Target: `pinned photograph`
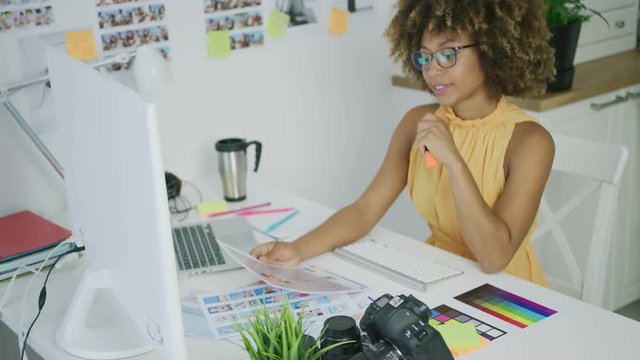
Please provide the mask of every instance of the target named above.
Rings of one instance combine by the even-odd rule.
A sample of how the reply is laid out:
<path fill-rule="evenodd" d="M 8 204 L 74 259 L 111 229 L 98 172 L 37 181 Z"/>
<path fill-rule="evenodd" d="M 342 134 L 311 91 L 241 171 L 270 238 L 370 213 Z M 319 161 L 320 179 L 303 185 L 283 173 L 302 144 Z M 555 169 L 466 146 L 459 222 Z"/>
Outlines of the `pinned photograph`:
<path fill-rule="evenodd" d="M 231 34 L 231 49 L 236 50 L 246 48 L 261 46 L 264 44 L 264 36 L 263 31 L 256 31 L 252 32 L 244 33 Z"/>
<path fill-rule="evenodd" d="M 7 31 L 13 29 L 19 30 L 30 29 L 50 25 L 54 23 L 52 6 L 44 6 L 46 7 L 30 8 L 19 8 L 12 11 L 8 10 L 4 10 L 0 6 L 0 31 Z M 20 5 L 22 3 L 16 3 Z"/>
<path fill-rule="evenodd" d="M 312 24 L 317 22 L 316 13 L 314 9 L 318 2 L 314 0 L 275 0 L 275 8 L 282 13 L 289 15 L 290 17 L 289 27 Z"/>
<path fill-rule="evenodd" d="M 229 56 L 231 50 L 235 50 L 260 46 L 264 45 L 264 32 L 262 28 L 264 23 L 262 6 L 262 0 L 203 0 L 204 12 L 205 31 L 208 37 L 207 46 L 207 51 L 210 58 L 225 58 Z"/>
<path fill-rule="evenodd" d="M 12 29 L 13 29 L 13 13 L 10 11 L 0 11 L 0 33 L 4 31 L 8 31 Z"/>
<path fill-rule="evenodd" d="M 96 0 L 96 5 L 97 7 L 104 6 L 118 5 L 122 4 L 131 3 L 144 2 L 149 0 Z"/>
<path fill-rule="evenodd" d="M 233 10 L 245 8 L 256 7 L 260 6 L 262 4 L 262 0 L 203 0 L 204 12 L 208 14 L 210 13 Z"/>
<path fill-rule="evenodd" d="M 223 30 L 230 31 L 262 26 L 263 22 L 262 11 L 253 11 L 251 12 L 246 12 L 233 14 L 225 16 L 217 16 L 206 19 L 206 31 L 214 31 Z"/>
<path fill-rule="evenodd" d="M 102 56 L 112 56 L 120 52 L 133 50 L 138 46 L 146 44 L 155 44 L 162 56 L 168 59 L 170 48 L 168 43 L 169 39 L 168 29 L 164 22 L 166 18 L 166 9 L 163 0 L 155 0 L 150 4 L 150 0 L 95 0 L 98 36 L 101 41 Z M 125 64 L 113 64 L 108 67 L 108 71 L 117 71 L 130 68 L 130 63 Z"/>
<path fill-rule="evenodd" d="M 50 2 L 53 0 L 0 0 L 0 7 L 5 6 L 17 6 L 31 4 L 38 4 Z"/>
<path fill-rule="evenodd" d="M 155 43 L 165 42 L 169 40 L 168 30 L 167 30 L 166 26 L 159 26 L 155 27 L 135 30 L 128 30 L 123 32 L 119 32 L 101 35 L 102 47 L 103 52 L 109 52 L 125 50 L 129 50 L 141 45 Z"/>
<path fill-rule="evenodd" d="M 113 10 L 102 11 L 98 12 L 98 24 L 100 29 L 105 29 L 140 24 L 159 22 L 164 21 L 165 12 L 165 8 L 164 4 L 156 4 L 147 6 L 128 8 L 124 8 Z"/>

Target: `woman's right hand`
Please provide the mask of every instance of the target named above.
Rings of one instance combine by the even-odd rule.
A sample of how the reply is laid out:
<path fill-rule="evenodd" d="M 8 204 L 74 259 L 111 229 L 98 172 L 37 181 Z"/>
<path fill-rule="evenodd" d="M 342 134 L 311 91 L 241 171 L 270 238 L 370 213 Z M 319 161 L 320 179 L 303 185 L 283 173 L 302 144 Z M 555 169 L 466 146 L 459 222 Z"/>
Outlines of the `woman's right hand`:
<path fill-rule="evenodd" d="M 270 242 L 262 244 L 255 247 L 250 251 L 250 255 L 265 263 L 289 266 L 295 266 L 302 260 L 299 252 L 293 243 L 283 242 Z"/>

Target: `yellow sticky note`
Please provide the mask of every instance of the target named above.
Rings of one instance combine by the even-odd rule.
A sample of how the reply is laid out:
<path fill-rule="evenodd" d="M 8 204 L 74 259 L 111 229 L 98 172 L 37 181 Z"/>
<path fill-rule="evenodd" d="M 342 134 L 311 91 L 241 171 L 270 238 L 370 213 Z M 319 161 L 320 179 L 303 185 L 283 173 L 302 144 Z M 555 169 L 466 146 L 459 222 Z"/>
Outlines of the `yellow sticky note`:
<path fill-rule="evenodd" d="M 197 207 L 198 212 L 201 217 L 206 217 L 211 215 L 229 210 L 227 202 L 224 200 L 214 200 L 216 201 L 203 202 L 198 204 Z"/>
<path fill-rule="evenodd" d="M 468 322 L 464 323 L 451 324 L 447 323 L 442 325 L 436 326 L 435 329 L 440 332 L 446 343 L 449 348 L 453 349 L 457 347 L 473 347 L 479 345 L 481 342 L 481 336 L 477 333 L 473 323 Z"/>
<path fill-rule="evenodd" d="M 329 32 L 340 35 L 346 35 L 348 31 L 348 25 L 349 11 L 333 7 L 331 10 L 329 26 Z"/>
<path fill-rule="evenodd" d="M 90 28 L 85 30 L 75 31 L 69 31 L 65 33 L 65 40 L 68 54 L 73 57 L 79 60 L 92 60 L 97 59 L 98 55 L 93 32 Z"/>
<path fill-rule="evenodd" d="M 228 31 L 209 31 L 207 34 L 207 41 L 208 57 L 213 58 L 225 58 L 229 56 L 231 51 L 231 40 L 230 35 Z"/>
<path fill-rule="evenodd" d="M 466 347 L 462 346 L 458 346 L 451 349 L 450 349 L 453 355 L 457 357 L 470 353 L 486 346 L 490 344 L 489 340 L 479 335 L 480 341 L 477 345 Z"/>
<path fill-rule="evenodd" d="M 276 38 L 282 38 L 285 36 L 290 20 L 290 16 L 281 12 L 276 10 L 272 10 L 270 14 L 266 24 L 265 33 L 270 36 Z"/>

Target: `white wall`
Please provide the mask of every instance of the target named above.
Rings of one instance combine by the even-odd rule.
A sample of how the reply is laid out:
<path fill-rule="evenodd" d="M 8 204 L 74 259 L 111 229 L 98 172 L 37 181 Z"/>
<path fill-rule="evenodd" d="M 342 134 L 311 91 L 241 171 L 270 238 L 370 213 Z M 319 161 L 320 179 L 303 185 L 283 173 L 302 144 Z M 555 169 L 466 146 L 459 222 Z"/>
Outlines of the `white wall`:
<path fill-rule="evenodd" d="M 64 184 L 58 175 L 32 144 L 3 106 L 0 106 L 0 216 L 12 213 L 24 209 L 29 209 L 57 219 L 63 216 L 66 210 Z M 44 70 L 44 50 L 33 53 L 41 39 L 38 35 L 45 35 L 68 29 L 86 27 L 94 14 L 93 9 L 93 1 L 85 0 L 54 0 L 55 17 L 56 23 L 44 31 L 37 29 L 31 31 L 0 33 L 0 85 L 11 84 L 43 74 L 32 69 Z M 34 86 L 10 97 L 11 101 L 54 154 L 58 154 L 56 140 L 56 125 L 52 118 L 50 97 L 45 97 L 45 102 L 41 104 L 44 86 Z"/>
<path fill-rule="evenodd" d="M 166 0 L 174 82 L 157 94 L 159 123 L 165 167 L 180 176 L 189 178 L 218 173 L 213 145 L 216 139 L 235 135 L 263 142 L 263 157 L 258 173 L 254 174 L 258 179 L 335 208 L 346 205 L 362 192 L 380 165 L 392 132 L 405 109 L 394 109 L 394 92 L 390 81 L 392 66 L 388 58 L 388 45 L 382 35 L 390 13 L 389 0 L 377 1 L 375 12 L 351 15 L 349 35 L 342 37 L 330 35 L 326 30 L 329 5 L 322 0 L 318 29 L 291 30 L 284 41 L 272 41 L 262 48 L 237 51 L 227 60 L 206 60 L 204 25 L 200 1 Z M 0 215 L 27 208 L 55 216 L 65 208 L 62 184 L 47 164 L 16 127 L 12 119 L 2 110 L 0 114 L 0 168 L 9 175 L 0 177 Z M 95 20 L 93 0 L 60 1 L 55 2 L 56 20 L 62 29 L 91 26 Z M 426 238 L 426 225 L 419 219 L 405 194 L 382 223 L 386 226 L 419 239 Z M 15 80 L 24 60 L 19 49 L 20 40 L 0 33 L 0 49 L 3 64 L 0 68 L 0 83 Z M 40 131 L 49 145 L 55 150 L 55 126 L 43 126 L 46 130 Z M 3 60 L 8 52 L 9 65 Z"/>

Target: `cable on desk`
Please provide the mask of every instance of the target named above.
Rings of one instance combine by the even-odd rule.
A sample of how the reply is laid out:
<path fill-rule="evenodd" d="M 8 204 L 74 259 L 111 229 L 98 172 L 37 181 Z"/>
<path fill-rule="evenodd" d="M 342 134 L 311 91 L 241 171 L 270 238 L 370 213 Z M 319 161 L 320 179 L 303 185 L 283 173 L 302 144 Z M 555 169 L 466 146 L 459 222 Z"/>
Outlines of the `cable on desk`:
<path fill-rule="evenodd" d="M 86 247 L 77 247 L 57 257 L 53 264 L 50 267 L 48 271 L 44 281 L 43 286 L 39 294 L 38 301 L 38 311 L 34 319 L 29 327 L 27 332 L 23 340 L 22 345 L 20 360 L 22 360 L 24 357 L 26 349 L 26 344 L 31 331 L 34 325 L 38 319 L 45 304 L 46 300 L 46 285 L 52 271 L 56 265 L 63 257 L 72 253 L 83 251 Z"/>
<path fill-rule="evenodd" d="M 169 209 L 171 215 L 181 215 L 183 216 L 176 221 L 181 222 L 188 218 L 188 213 L 192 210 L 196 208 L 187 197 L 180 195 L 176 197 L 169 200 Z M 197 203 L 201 203 L 203 200 L 203 196 L 200 190 L 192 183 L 188 181 L 182 180 L 184 184 L 186 184 L 195 189 L 198 194 L 199 199 Z"/>

